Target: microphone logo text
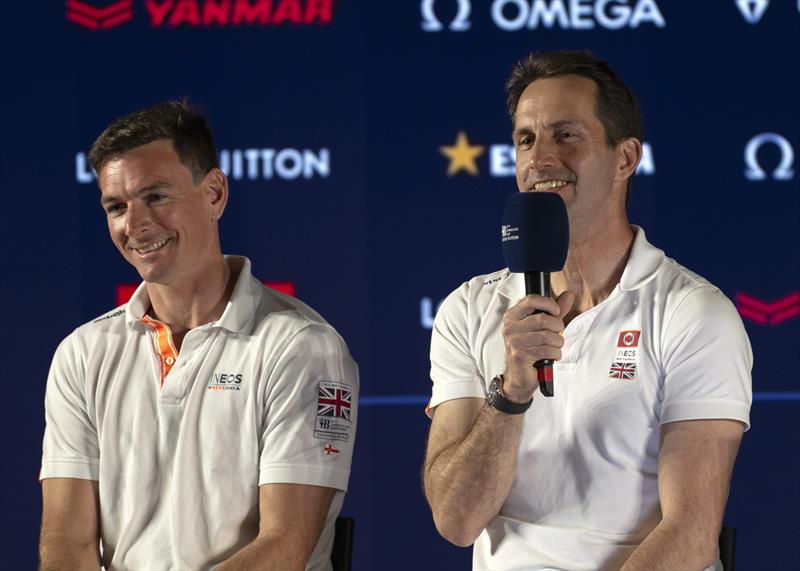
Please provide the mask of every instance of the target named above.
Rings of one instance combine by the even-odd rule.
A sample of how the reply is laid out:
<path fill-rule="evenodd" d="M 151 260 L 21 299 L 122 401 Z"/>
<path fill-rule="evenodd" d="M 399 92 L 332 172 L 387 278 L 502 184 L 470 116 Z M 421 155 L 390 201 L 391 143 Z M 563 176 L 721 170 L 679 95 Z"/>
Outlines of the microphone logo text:
<path fill-rule="evenodd" d="M 501 230 L 502 241 L 505 242 L 505 241 L 518 240 L 519 238 L 518 234 L 519 228 L 509 225 L 502 225 Z"/>

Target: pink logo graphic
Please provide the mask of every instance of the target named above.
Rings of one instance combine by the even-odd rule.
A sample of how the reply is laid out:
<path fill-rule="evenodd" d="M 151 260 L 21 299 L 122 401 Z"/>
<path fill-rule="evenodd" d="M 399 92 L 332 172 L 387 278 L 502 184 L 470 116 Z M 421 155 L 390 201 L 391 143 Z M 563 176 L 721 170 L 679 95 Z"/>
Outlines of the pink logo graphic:
<path fill-rule="evenodd" d="M 98 8 L 80 0 L 67 0 L 67 19 L 77 24 L 87 28 L 95 30 L 112 28 L 125 22 L 131 19 L 133 15 L 132 6 L 132 0 L 120 0 L 109 5 L 103 8 Z"/>
<path fill-rule="evenodd" d="M 762 324 L 776 325 L 800 315 L 800 292 L 794 292 L 780 299 L 770 302 L 766 302 L 757 298 L 744 293 L 738 293 L 736 296 L 736 302 L 737 308 L 741 316 L 757 323 Z"/>

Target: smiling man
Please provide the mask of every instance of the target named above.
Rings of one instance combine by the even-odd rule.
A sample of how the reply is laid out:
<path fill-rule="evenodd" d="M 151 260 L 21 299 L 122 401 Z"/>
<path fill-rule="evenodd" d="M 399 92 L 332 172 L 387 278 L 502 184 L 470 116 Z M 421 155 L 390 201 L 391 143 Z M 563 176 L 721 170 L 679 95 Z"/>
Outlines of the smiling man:
<path fill-rule="evenodd" d="M 355 429 L 359 373 L 342 339 L 317 313 L 296 299 L 266 288 L 252 276 L 248 258 L 222 255 L 218 227 L 228 199 L 228 180 L 219 168 L 213 138 L 204 118 L 181 101 L 154 106 L 117 120 L 99 136 L 89 155 L 97 174 L 111 239 L 124 258 L 135 267 L 144 281 L 127 304 L 76 329 L 57 349 L 48 379 L 46 395 L 46 426 L 42 464 L 43 516 L 40 544 L 41 569 L 111 569 L 324 570 L 329 569 L 334 523 L 347 488 Z"/>
<path fill-rule="evenodd" d="M 735 458 L 743 432 L 749 425 L 752 356 L 749 343 L 735 308 L 717 288 L 672 260 L 646 240 L 644 229 L 629 224 L 626 211 L 627 195 L 642 152 L 641 116 L 635 96 L 607 65 L 586 52 L 552 52 L 530 56 L 517 63 L 506 86 L 516 152 L 516 183 L 521 192 L 556 192 L 565 200 L 570 226 L 569 252 L 564 270 L 550 275 L 554 299 L 524 293 L 523 276 L 503 270 L 465 282 L 444 301 L 435 319 L 431 342 L 432 420 L 423 474 L 425 489 L 438 531 L 449 541 L 462 546 L 474 545 L 474 569 L 674 571 L 721 569 L 716 546 Z M 534 363 L 545 358 L 554 360 L 555 396 L 547 399 L 539 393 Z"/>

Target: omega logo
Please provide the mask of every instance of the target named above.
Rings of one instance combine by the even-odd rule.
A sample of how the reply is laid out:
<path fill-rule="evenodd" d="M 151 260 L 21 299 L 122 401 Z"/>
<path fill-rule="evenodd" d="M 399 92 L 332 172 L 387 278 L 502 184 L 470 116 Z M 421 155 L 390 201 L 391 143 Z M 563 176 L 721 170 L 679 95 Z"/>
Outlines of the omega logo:
<path fill-rule="evenodd" d="M 422 30 L 428 32 L 437 32 L 442 30 L 443 26 L 441 22 L 437 17 L 434 11 L 435 0 L 421 0 L 420 10 L 423 19 L 421 23 Z M 471 5 L 470 0 L 456 0 L 457 6 L 457 12 L 455 17 L 449 25 L 448 30 L 457 32 L 466 31 L 471 27 L 469 17 L 471 10 Z"/>
<path fill-rule="evenodd" d="M 794 150 L 788 140 L 782 136 L 776 133 L 761 133 L 750 140 L 746 146 L 744 155 L 745 163 L 747 167 L 744 174 L 747 179 L 755 181 L 767 179 L 767 174 L 758 162 L 757 154 L 761 146 L 769 143 L 777 146 L 781 153 L 781 160 L 771 174 L 771 179 L 785 181 L 793 178 L 794 172 L 792 168 L 794 160 Z"/>

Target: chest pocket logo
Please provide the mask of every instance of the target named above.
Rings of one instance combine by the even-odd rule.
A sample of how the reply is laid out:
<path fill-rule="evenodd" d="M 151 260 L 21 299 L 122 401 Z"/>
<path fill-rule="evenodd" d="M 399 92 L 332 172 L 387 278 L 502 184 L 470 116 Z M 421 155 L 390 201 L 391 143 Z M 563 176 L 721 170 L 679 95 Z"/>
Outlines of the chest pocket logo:
<path fill-rule="evenodd" d="M 627 330 L 620 332 L 615 355 L 610 367 L 608 376 L 610 379 L 629 380 L 636 380 L 638 364 L 638 344 L 641 330 Z"/>
<path fill-rule="evenodd" d="M 208 390 L 240 391 L 243 377 L 242 373 L 214 373 L 208 383 Z"/>

